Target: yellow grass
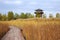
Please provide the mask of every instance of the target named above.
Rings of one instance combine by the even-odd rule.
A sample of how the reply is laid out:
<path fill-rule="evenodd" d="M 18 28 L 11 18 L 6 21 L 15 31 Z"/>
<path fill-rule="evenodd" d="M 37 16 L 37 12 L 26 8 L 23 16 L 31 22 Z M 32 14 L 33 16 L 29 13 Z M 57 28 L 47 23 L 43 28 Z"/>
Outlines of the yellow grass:
<path fill-rule="evenodd" d="M 41 19 L 35 18 L 37 19 L 20 19 L 8 21 L 4 21 L 3 23 L 8 23 L 8 25 L 13 25 L 18 27 L 22 29 L 23 29 L 23 33 L 26 38 L 26 40 L 60 40 L 59 37 L 60 39 L 60 19 Z M 2 21 L 1 20 L 1 22 L 2 22 Z"/>

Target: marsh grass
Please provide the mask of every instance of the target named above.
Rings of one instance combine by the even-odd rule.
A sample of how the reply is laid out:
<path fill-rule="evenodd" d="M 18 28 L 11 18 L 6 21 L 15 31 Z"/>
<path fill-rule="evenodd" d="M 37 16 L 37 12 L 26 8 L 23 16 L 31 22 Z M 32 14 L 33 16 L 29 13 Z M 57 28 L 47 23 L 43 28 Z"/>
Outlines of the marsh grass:
<path fill-rule="evenodd" d="M 23 35 L 25 36 L 26 40 L 60 40 L 60 19 L 40 19 L 36 18 L 38 19 L 22 19 L 12 20 L 4 23 L 8 23 L 9 25 L 13 25 L 18 27 L 22 29 L 23 31 Z M 1 24 L 0 23 L 0 25 L 1 25 Z"/>

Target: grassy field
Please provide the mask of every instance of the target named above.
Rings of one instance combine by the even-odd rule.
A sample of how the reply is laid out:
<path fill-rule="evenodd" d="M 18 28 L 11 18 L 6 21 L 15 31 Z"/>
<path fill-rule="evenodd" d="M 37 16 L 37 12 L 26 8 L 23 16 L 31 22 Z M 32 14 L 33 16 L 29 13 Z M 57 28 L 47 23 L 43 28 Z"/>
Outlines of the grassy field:
<path fill-rule="evenodd" d="M 2 29 L 0 28 L 1 30 L 0 30 L 0 35 L 1 35 L 1 33 L 3 33 L 2 31 L 7 32 L 3 30 L 2 29 L 6 29 L 9 30 L 9 28 L 6 26 L 13 25 L 16 26 L 20 28 L 23 29 L 23 34 L 24 34 L 24 36 L 26 37 L 26 40 L 60 40 L 60 19 L 38 19 L 37 17 L 36 19 L 17 19 L 17 20 L 11 20 L 11 21 L 0 21 L 0 27 L 2 25 L 3 27 Z M 4 25 L 4 26 L 3 26 Z"/>

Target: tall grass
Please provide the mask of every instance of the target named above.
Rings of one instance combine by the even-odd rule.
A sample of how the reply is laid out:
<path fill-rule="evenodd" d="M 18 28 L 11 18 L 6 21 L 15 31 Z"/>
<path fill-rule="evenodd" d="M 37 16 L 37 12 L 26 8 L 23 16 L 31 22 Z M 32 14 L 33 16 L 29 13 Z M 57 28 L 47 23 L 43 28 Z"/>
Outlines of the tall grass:
<path fill-rule="evenodd" d="M 26 38 L 26 40 L 60 40 L 60 19 L 40 19 L 36 18 L 38 19 L 21 19 L 9 21 L 7 22 L 9 25 L 13 25 L 18 27 L 22 29 L 23 29 L 23 34 Z"/>
<path fill-rule="evenodd" d="M 26 38 L 26 40 L 60 40 L 59 37 L 60 39 L 60 19 L 23 19 L 25 20 L 21 19 L 17 19 L 19 20 L 11 21 L 8 23 L 11 25 L 16 25 L 18 27 L 23 29 L 23 33 Z"/>
<path fill-rule="evenodd" d="M 8 25 L 7 23 L 1 23 L 0 21 L 0 40 L 1 40 L 1 39 L 7 32 L 9 30 Z"/>

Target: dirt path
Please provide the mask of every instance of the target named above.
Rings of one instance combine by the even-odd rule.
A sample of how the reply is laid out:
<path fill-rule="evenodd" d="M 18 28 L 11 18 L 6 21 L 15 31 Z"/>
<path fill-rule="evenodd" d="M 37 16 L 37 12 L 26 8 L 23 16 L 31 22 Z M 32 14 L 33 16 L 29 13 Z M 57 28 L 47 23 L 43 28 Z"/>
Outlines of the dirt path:
<path fill-rule="evenodd" d="M 24 39 L 19 28 L 12 26 L 10 26 L 10 29 L 7 33 L 1 40 L 24 40 Z"/>

